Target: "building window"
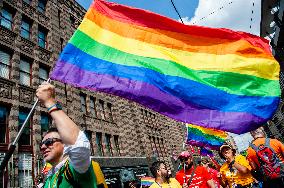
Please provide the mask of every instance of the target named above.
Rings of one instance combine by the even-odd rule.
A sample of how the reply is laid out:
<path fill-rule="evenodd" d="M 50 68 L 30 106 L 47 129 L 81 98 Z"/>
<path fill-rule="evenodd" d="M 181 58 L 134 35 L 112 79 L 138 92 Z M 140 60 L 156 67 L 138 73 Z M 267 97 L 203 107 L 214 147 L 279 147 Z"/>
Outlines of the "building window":
<path fill-rule="evenodd" d="M 87 113 L 86 98 L 86 95 L 82 94 L 80 94 L 81 107 L 81 111 L 85 114 Z"/>
<path fill-rule="evenodd" d="M 154 157 L 159 157 L 159 152 L 157 148 L 156 138 L 154 137 L 153 136 L 154 150 Z"/>
<path fill-rule="evenodd" d="M 23 19 L 22 21 L 21 28 L 21 36 L 26 39 L 30 39 L 31 33 L 31 25 L 27 20 Z"/>
<path fill-rule="evenodd" d="M 96 104 L 96 98 L 92 97 L 90 97 L 90 110 L 91 114 L 95 117 L 97 117 Z"/>
<path fill-rule="evenodd" d="M 111 142 L 111 135 L 107 134 L 105 135 L 106 147 L 107 151 L 109 155 L 109 156 L 113 156 L 113 154 Z"/>
<path fill-rule="evenodd" d="M 42 13 L 46 12 L 45 11 L 46 5 L 46 0 L 38 0 L 38 11 Z"/>
<path fill-rule="evenodd" d="M 31 63 L 27 62 L 29 61 L 24 60 L 20 60 L 20 84 L 26 85 L 29 86 L 31 85 Z"/>
<path fill-rule="evenodd" d="M 64 39 L 62 38 L 60 38 L 60 49 L 61 51 L 59 52 L 62 52 L 64 47 Z"/>
<path fill-rule="evenodd" d="M 13 16 L 13 14 L 7 10 L 3 8 L 1 11 L 1 20 L 0 22 L 1 26 L 2 26 L 8 29 L 12 30 Z"/>
<path fill-rule="evenodd" d="M 104 105 L 104 101 L 100 99 L 99 100 L 100 114 L 101 119 L 105 120 L 105 116 Z"/>
<path fill-rule="evenodd" d="M 10 121 L 8 121 L 9 113 L 9 109 L 7 107 L 0 105 L 0 143 L 6 143 L 7 141 L 6 137 L 7 135 L 8 122 Z"/>
<path fill-rule="evenodd" d="M 11 64 L 10 66 L 11 55 L 8 53 L 1 50 L 0 51 L 0 76 L 5 78 L 9 79 L 10 75 L 10 74 Z"/>
<path fill-rule="evenodd" d="M 104 152 L 102 142 L 102 133 L 96 133 L 96 140 L 97 150 L 98 156 L 104 156 Z"/>
<path fill-rule="evenodd" d="M 42 66 L 40 66 L 39 69 L 39 83 L 41 83 L 45 81 L 47 81 L 49 73 L 48 69 Z"/>
<path fill-rule="evenodd" d="M 118 155 L 119 156 L 121 156 L 119 142 L 119 137 L 120 136 L 116 135 L 114 137 L 115 148 L 116 152 Z"/>
<path fill-rule="evenodd" d="M 92 138 L 92 131 L 90 130 L 85 130 L 84 132 L 90 143 L 91 149 L 91 155 L 94 155 L 93 145 Z"/>
<path fill-rule="evenodd" d="M 60 29 L 61 27 L 61 11 L 59 9 L 57 13 L 58 21 L 58 25 Z"/>
<path fill-rule="evenodd" d="M 47 46 L 46 36 L 47 38 L 47 32 L 42 29 L 39 29 L 38 34 L 38 45 L 42 48 L 46 48 Z"/>
<path fill-rule="evenodd" d="M 70 16 L 70 18 L 71 26 L 75 27 L 75 23 L 76 21 L 74 17 L 72 16 Z"/>
<path fill-rule="evenodd" d="M 33 160 L 32 153 L 19 153 L 18 169 L 18 173 L 19 187 L 33 187 L 33 164 L 32 166 Z"/>
<path fill-rule="evenodd" d="M 30 135 L 31 129 L 31 121 L 32 123 L 31 117 L 30 119 L 27 123 L 27 125 L 26 125 L 22 134 L 19 140 L 19 145 L 31 145 L 31 133 Z M 28 115 L 29 111 L 21 109 L 20 108 L 18 120 L 19 124 L 18 130 L 20 130 L 20 129 L 23 124 L 25 120 Z"/>
<path fill-rule="evenodd" d="M 48 114 L 46 113 L 41 113 L 41 118 L 40 122 L 41 128 L 41 134 L 42 138 L 45 132 L 46 133 L 50 127 L 52 121 L 51 120 Z"/>
<path fill-rule="evenodd" d="M 144 117 L 143 115 L 144 119 L 144 122 L 147 123 L 148 123 L 148 113 L 145 109 L 144 112 Z"/>
<path fill-rule="evenodd" d="M 24 0 L 22 1 L 28 4 L 32 3 L 31 2 L 31 0 Z"/>
<path fill-rule="evenodd" d="M 112 104 L 111 103 L 107 103 L 108 115 L 109 113 L 108 118 L 109 116 L 109 121 L 113 122 L 112 109 Z"/>

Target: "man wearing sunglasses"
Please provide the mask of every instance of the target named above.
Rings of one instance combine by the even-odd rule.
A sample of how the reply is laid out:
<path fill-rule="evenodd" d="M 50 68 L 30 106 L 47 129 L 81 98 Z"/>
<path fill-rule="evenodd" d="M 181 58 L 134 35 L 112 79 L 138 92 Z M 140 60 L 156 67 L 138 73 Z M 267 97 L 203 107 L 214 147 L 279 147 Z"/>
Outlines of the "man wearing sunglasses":
<path fill-rule="evenodd" d="M 65 114 L 60 106 L 56 103 L 55 96 L 55 88 L 50 84 L 44 83 L 36 90 L 36 95 L 41 103 L 47 108 L 50 115 L 54 121 L 56 127 L 49 130 L 44 137 L 40 145 L 40 148 L 45 161 L 52 164 L 53 168 L 49 171 L 43 188 L 49 188 L 82 187 L 86 188 L 93 187 L 97 187 L 95 175 L 92 169 L 90 157 L 90 144 L 86 136 L 72 120 Z"/>

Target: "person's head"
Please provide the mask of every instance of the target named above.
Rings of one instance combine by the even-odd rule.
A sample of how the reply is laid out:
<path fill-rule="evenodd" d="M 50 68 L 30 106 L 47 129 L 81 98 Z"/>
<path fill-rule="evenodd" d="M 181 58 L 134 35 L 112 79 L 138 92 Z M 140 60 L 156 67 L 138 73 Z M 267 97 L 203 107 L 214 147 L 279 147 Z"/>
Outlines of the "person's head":
<path fill-rule="evenodd" d="M 160 178 L 167 179 L 169 178 L 168 171 L 164 162 L 162 161 L 158 161 L 154 162 L 150 168 L 151 173 L 153 174 L 154 178 Z"/>
<path fill-rule="evenodd" d="M 64 147 L 64 144 L 63 144 L 57 129 L 55 128 L 50 128 L 44 136 L 40 145 L 40 149 L 43 155 L 45 161 L 53 165 L 56 165 L 62 159 Z"/>
<path fill-rule="evenodd" d="M 203 157 L 201 160 L 202 167 L 203 166 L 206 168 L 208 168 L 210 163 L 209 159 L 207 157 Z"/>
<path fill-rule="evenodd" d="M 227 144 L 225 144 L 221 146 L 219 152 L 220 157 L 225 160 L 229 158 L 231 158 L 235 156 L 236 152 L 236 150 L 232 148 L 233 147 Z"/>
<path fill-rule="evenodd" d="M 263 138 L 266 137 L 266 134 L 263 127 L 261 127 L 255 130 L 250 132 L 253 138 L 255 139 L 259 138 Z"/>
<path fill-rule="evenodd" d="M 187 151 L 183 151 L 183 153 L 182 151 L 178 158 L 179 159 L 182 166 L 184 166 L 185 164 L 186 169 L 192 168 L 191 167 L 193 163 L 193 158 L 192 153 L 191 153 Z"/>

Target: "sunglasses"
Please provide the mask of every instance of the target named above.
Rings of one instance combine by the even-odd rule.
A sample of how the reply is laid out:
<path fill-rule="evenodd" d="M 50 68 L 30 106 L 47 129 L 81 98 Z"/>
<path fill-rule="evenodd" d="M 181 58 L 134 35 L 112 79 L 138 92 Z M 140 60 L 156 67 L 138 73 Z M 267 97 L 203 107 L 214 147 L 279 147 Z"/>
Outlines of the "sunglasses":
<path fill-rule="evenodd" d="M 62 140 L 58 138 L 49 138 L 45 140 L 40 143 L 40 147 L 41 149 L 42 145 L 44 145 L 48 147 L 52 145 L 56 142 L 62 142 Z"/>

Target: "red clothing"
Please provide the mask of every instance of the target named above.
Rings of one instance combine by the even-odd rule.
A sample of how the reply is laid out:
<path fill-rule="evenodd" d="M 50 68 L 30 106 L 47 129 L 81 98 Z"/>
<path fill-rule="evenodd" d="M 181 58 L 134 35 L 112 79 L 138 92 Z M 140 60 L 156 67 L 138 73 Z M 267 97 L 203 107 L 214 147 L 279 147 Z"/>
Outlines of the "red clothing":
<path fill-rule="evenodd" d="M 207 181 L 211 179 L 211 177 L 206 168 L 201 166 L 197 166 L 192 180 L 190 185 L 189 188 L 209 188 Z M 178 171 L 176 175 L 176 180 L 182 185 L 184 182 L 184 171 L 183 169 L 179 171 Z M 185 175 L 186 173 L 186 182 L 188 182 L 190 178 L 193 168 L 194 167 L 190 168 L 192 169 L 186 170 Z"/>
<path fill-rule="evenodd" d="M 210 167 L 208 171 L 213 181 L 216 186 L 216 187 L 220 188 L 220 184 L 219 180 L 218 175 L 219 172 L 216 170 L 211 168 Z"/>

